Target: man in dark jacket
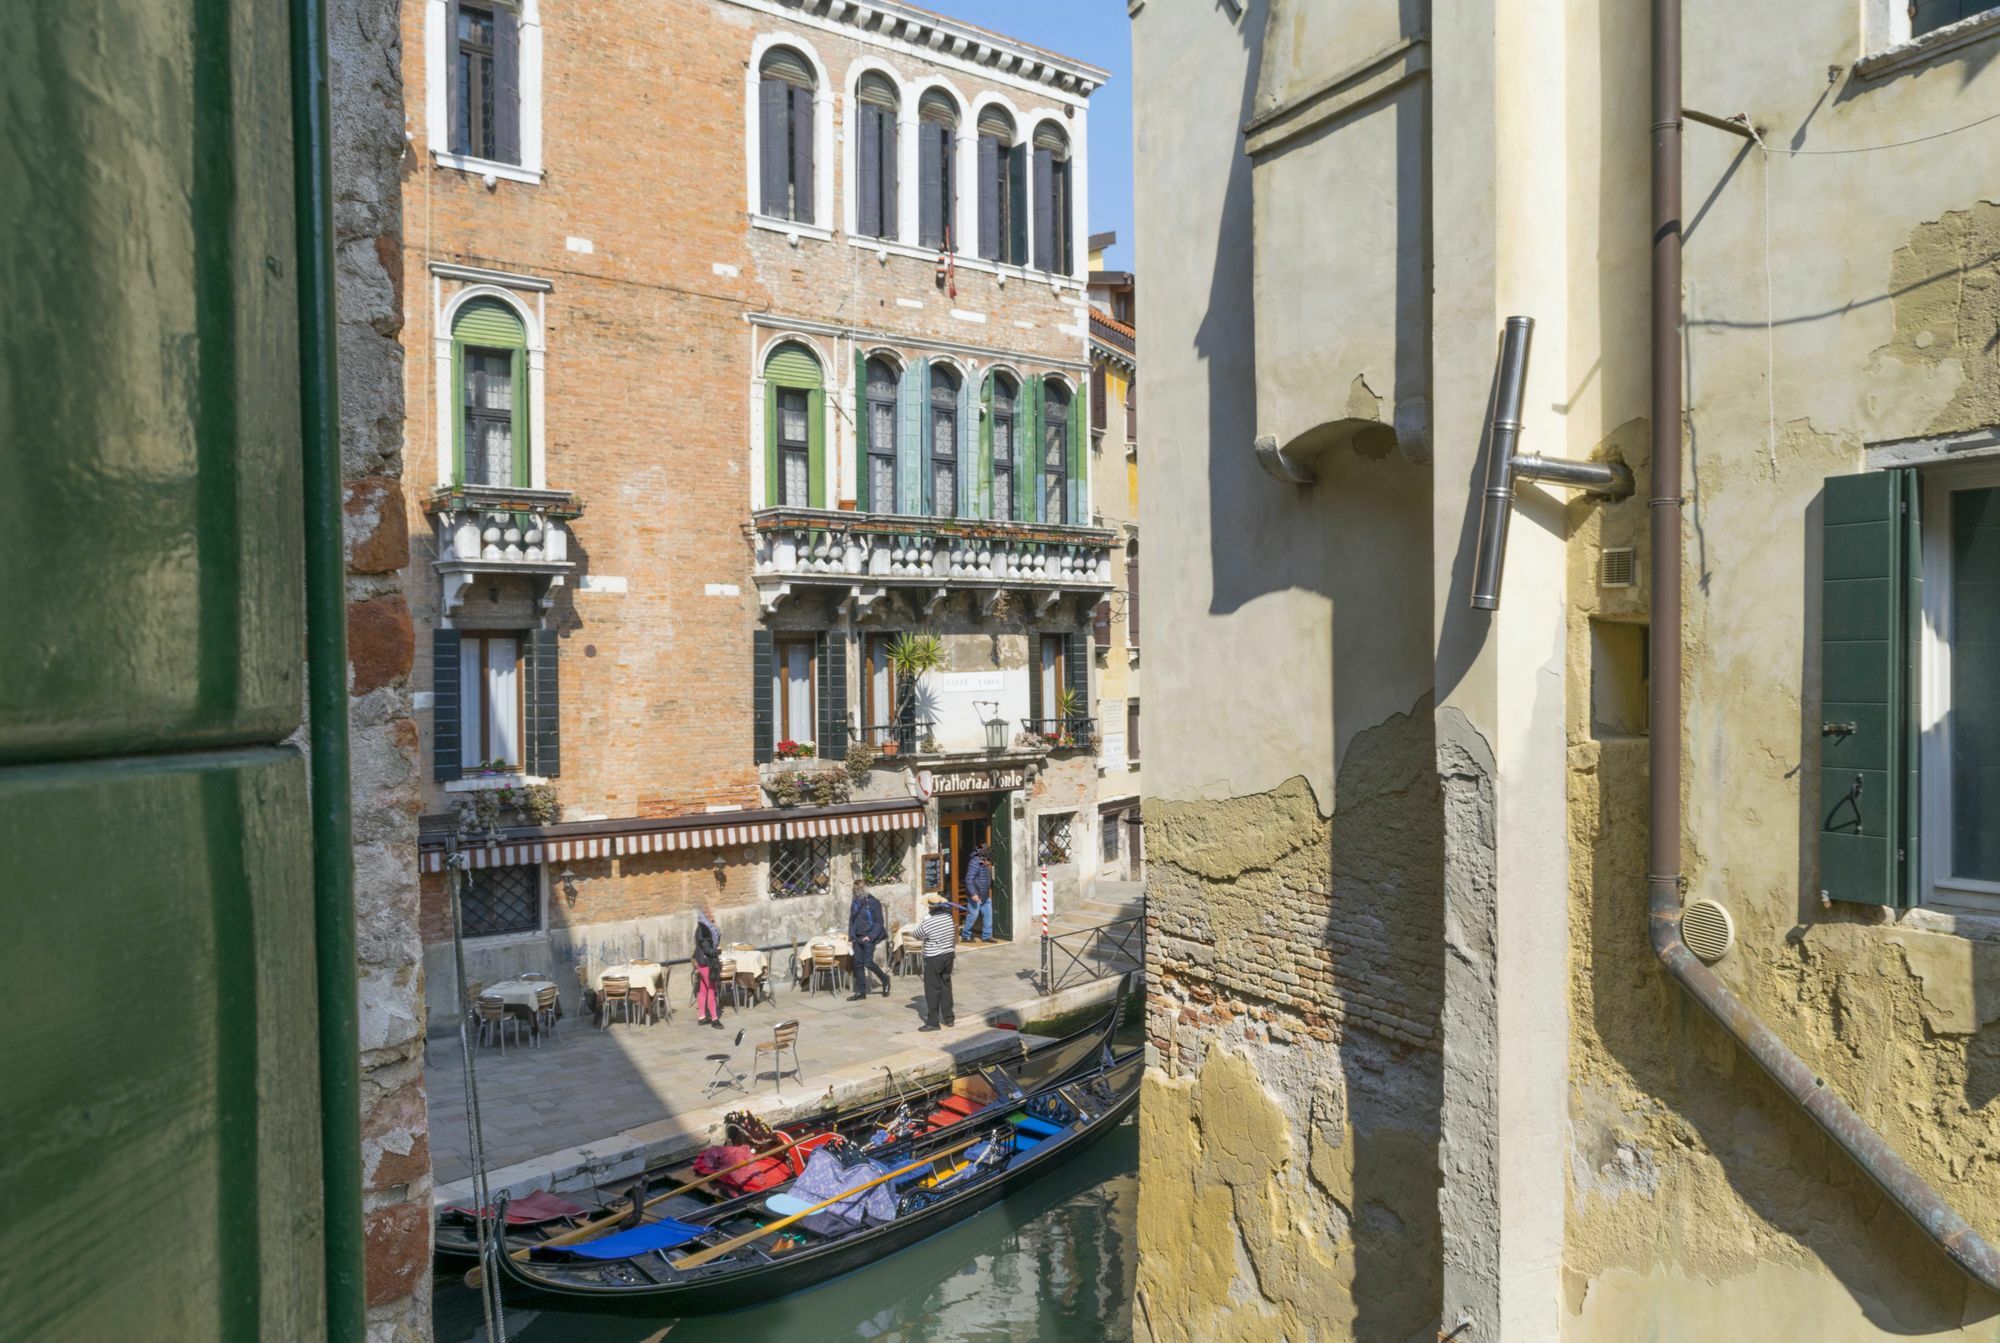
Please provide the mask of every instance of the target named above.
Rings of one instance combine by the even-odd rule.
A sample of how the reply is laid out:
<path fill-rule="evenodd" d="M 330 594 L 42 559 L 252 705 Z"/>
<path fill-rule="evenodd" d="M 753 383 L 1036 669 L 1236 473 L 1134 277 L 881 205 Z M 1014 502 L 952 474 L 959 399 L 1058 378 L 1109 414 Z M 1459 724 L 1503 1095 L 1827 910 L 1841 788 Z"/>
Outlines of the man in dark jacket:
<path fill-rule="evenodd" d="M 988 853 L 988 846 L 982 844 L 974 852 L 967 866 L 965 888 L 968 897 L 960 933 L 961 939 L 967 941 L 993 941 L 992 884 L 995 870 Z"/>
<path fill-rule="evenodd" d="M 855 992 L 849 996 L 849 1001 L 860 1001 L 868 995 L 868 975 L 872 974 L 880 980 L 884 997 L 889 995 L 891 982 L 887 973 L 874 964 L 874 948 L 887 937 L 887 930 L 880 901 L 865 887 L 857 885 L 850 905 L 849 938 L 853 954 Z"/>

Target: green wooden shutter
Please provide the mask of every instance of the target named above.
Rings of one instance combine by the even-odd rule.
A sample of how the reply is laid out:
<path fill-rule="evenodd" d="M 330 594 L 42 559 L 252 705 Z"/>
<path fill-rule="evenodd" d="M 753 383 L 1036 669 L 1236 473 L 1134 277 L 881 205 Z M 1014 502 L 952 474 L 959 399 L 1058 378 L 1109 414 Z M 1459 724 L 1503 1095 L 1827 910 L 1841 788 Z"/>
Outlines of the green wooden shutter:
<path fill-rule="evenodd" d="M 1045 447 L 1042 441 L 1043 389 L 1040 378 L 1030 378 L 1023 381 L 1021 401 L 1025 414 L 1017 412 L 1017 429 L 1015 459 L 1015 494 L 1017 519 L 1027 521 L 1040 521 L 1043 504 L 1042 476 Z M 1027 454 L 1022 453 L 1020 431 L 1025 422 Z"/>
<path fill-rule="evenodd" d="M 1029 637 L 1029 656 L 1028 663 L 1030 671 L 1029 717 L 1036 733 L 1044 730 L 1044 719 L 1053 706 L 1045 707 L 1043 691 L 1042 641 L 1047 636 L 1030 632 Z"/>
<path fill-rule="evenodd" d="M 766 363 L 766 378 L 782 386 L 804 389 L 815 389 L 823 386 L 824 376 L 818 360 L 811 351 L 795 343 L 787 342 L 772 352 Z"/>
<path fill-rule="evenodd" d="M 1914 603 L 1917 488 L 1914 471 L 1902 470 L 1830 478 L 1825 482 L 1822 583 L 1819 839 L 1820 888 L 1830 899 L 1880 905 L 1907 904 L 1914 895 L 1917 786 L 1914 745 L 1914 634 L 1922 603 Z"/>
<path fill-rule="evenodd" d="M 781 503 L 778 462 L 777 437 L 777 424 L 778 416 L 777 399 L 778 387 L 776 382 L 766 382 L 764 407 L 765 436 L 764 507 L 769 508 L 779 507 Z"/>
<path fill-rule="evenodd" d="M 808 444 L 809 506 L 816 509 L 825 508 L 827 504 L 826 477 L 826 396 L 823 389 L 815 389 L 808 393 Z"/>
<path fill-rule="evenodd" d="M 906 515 L 922 514 L 922 488 L 919 469 L 921 440 L 927 417 L 925 413 L 929 393 L 928 364 L 915 359 L 905 368 L 898 385 L 898 419 L 897 470 L 899 498 L 895 502 L 894 511 Z"/>
<path fill-rule="evenodd" d="M 870 488 L 869 437 L 867 391 L 867 354 L 857 348 L 855 355 L 854 407 L 856 482 L 856 499 L 858 511 L 865 513 L 871 510 Z"/>
<path fill-rule="evenodd" d="M 753 756 L 756 763 L 766 763 L 772 760 L 774 752 L 774 732 L 773 680 L 775 667 L 775 652 L 772 632 L 768 628 L 759 627 L 753 631 Z"/>
<path fill-rule="evenodd" d="M 844 757 L 847 747 L 847 675 L 846 638 L 842 632 L 828 631 L 820 634 L 817 643 L 818 732 L 817 751 L 821 758 L 837 759 Z"/>
<path fill-rule="evenodd" d="M 1065 666 L 1065 682 L 1076 698 L 1076 716 L 1091 717 L 1088 681 L 1090 658 L 1086 640 L 1074 633 L 1062 635 Z"/>
<path fill-rule="evenodd" d="M 456 629 L 439 628 L 432 632 L 432 669 L 434 778 L 439 781 L 455 781 L 462 777 L 461 748 L 462 694 L 460 680 L 461 635 Z"/>
<path fill-rule="evenodd" d="M 1086 446 L 1088 439 L 1085 427 L 1088 411 L 1089 393 L 1080 387 L 1070 403 L 1067 486 L 1067 500 L 1068 522 L 1073 525 L 1089 525 L 1088 498 L 1088 455 Z"/>
<path fill-rule="evenodd" d="M 930 393 L 931 373 L 926 363 L 923 381 L 924 385 L 919 407 L 920 421 L 917 458 L 919 505 L 917 512 L 924 516 L 934 516 L 936 511 L 934 498 L 933 457 L 934 418 Z"/>
<path fill-rule="evenodd" d="M 554 629 L 537 629 L 530 632 L 526 650 L 524 739 L 528 757 L 526 763 L 527 773 L 552 778 L 560 776 L 560 721 L 559 634 Z"/>
<path fill-rule="evenodd" d="M 957 468 L 955 477 L 957 485 L 957 515 L 964 519 L 983 516 L 978 504 L 978 491 L 975 484 L 977 473 L 974 447 L 976 442 L 977 431 L 975 426 L 973 384 L 970 376 L 960 379 L 957 406 Z"/>
<path fill-rule="evenodd" d="M 1010 939 L 1014 930 L 1012 899 L 1014 888 L 1012 865 L 1013 836 L 1012 825 L 1012 793 L 1001 793 L 992 808 L 988 856 L 993 865 L 991 894 L 994 916 L 994 932 L 997 939 Z"/>
<path fill-rule="evenodd" d="M 976 467 L 977 497 L 976 514 L 982 518 L 992 518 L 994 513 L 993 494 L 993 434 L 994 374 L 989 372 L 982 384 L 981 400 L 982 410 L 979 433 L 979 455 Z"/>

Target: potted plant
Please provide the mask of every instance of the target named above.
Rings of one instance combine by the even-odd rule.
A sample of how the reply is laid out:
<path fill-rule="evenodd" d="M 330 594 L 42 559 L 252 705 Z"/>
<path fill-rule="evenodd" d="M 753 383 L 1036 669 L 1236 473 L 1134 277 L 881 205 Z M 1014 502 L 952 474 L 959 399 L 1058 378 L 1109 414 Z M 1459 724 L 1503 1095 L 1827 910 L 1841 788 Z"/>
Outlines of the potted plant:
<path fill-rule="evenodd" d="M 945 661 L 945 651 L 941 637 L 933 632 L 906 632 L 896 637 L 885 654 L 896 674 L 898 689 L 897 721 L 899 726 L 914 721 L 920 679 L 924 674 L 942 669 Z M 895 755 L 900 751 L 900 733 L 892 732 L 884 743 L 884 754 Z"/>
<path fill-rule="evenodd" d="M 800 741 L 786 739 L 776 743 L 775 756 L 780 759 L 807 759 L 816 757 L 816 743 L 809 741 Z"/>
<path fill-rule="evenodd" d="M 801 799 L 802 791 L 802 779 L 798 771 L 784 771 L 773 776 L 767 785 L 773 804 L 780 808 L 796 806 Z"/>
<path fill-rule="evenodd" d="M 852 784 L 858 786 L 865 783 L 875 762 L 875 751 L 866 741 L 858 738 L 850 744 L 845 759 L 845 769 Z"/>
<path fill-rule="evenodd" d="M 1081 715 L 1081 697 L 1073 687 L 1062 687 L 1057 691 L 1055 709 L 1056 722 L 1053 730 L 1048 735 L 1052 744 L 1066 748 L 1073 747 L 1077 744 L 1072 725 Z"/>

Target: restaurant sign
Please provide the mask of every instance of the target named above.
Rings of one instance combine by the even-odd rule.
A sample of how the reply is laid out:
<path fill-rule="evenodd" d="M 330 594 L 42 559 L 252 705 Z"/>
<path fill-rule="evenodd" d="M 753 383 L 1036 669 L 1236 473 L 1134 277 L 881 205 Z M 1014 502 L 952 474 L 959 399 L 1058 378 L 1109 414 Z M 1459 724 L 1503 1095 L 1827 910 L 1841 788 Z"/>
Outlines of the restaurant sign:
<path fill-rule="evenodd" d="M 978 770 L 973 771 L 933 774 L 927 787 L 932 795 L 948 795 L 1010 790 L 1026 787 L 1026 773 L 1021 770 Z"/>

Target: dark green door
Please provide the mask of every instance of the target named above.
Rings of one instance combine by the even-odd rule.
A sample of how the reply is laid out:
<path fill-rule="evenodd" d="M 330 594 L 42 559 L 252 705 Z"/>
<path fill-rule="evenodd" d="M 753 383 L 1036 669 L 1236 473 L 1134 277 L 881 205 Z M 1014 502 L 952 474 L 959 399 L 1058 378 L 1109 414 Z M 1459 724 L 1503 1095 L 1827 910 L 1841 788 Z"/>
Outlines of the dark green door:
<path fill-rule="evenodd" d="M 292 44 L 283 9 L 247 0 L 82 0 L 16 7 L 0 63 L 11 115 L 0 175 L 0 270 L 7 296 L 0 375 L 8 421 L 0 458 L 0 532 L 11 578 L 0 656 L 0 932 L 9 987 L 0 1095 L 0 1293 L 7 1339 L 314 1340 L 328 1335 L 312 820 L 299 729 L 306 665 L 299 253 L 292 147 Z"/>
<path fill-rule="evenodd" d="M 1014 936 L 1014 903 L 1012 793 L 1001 792 L 990 795 L 992 799 L 990 842 L 989 855 L 994 865 L 993 897 L 995 938 L 1010 939 Z"/>

